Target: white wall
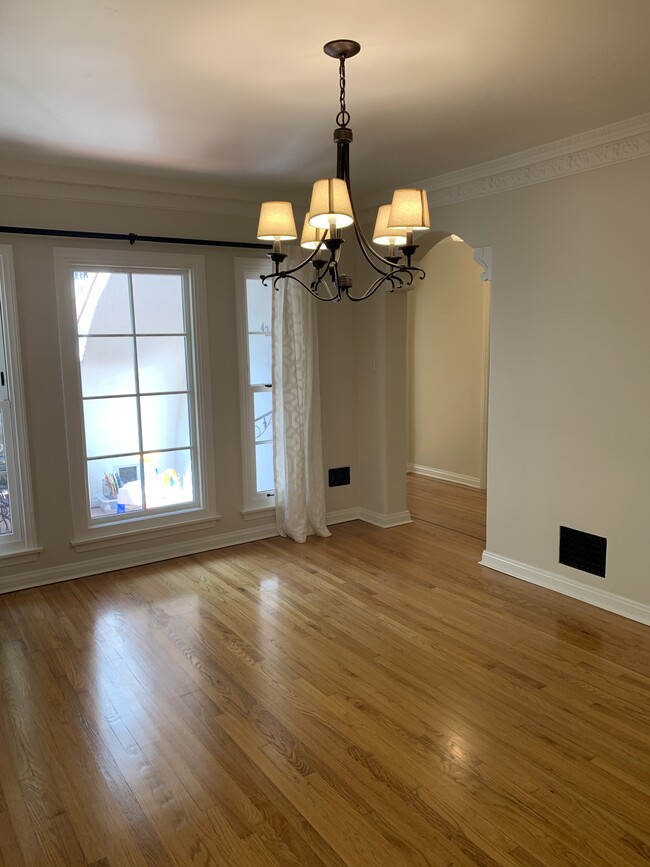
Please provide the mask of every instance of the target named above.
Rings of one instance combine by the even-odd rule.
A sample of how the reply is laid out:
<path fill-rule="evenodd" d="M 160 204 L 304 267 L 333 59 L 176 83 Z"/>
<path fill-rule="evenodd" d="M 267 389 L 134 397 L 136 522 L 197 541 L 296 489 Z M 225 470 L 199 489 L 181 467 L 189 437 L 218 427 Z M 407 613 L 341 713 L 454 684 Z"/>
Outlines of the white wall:
<path fill-rule="evenodd" d="M 488 301 L 489 285 L 480 278 L 482 268 L 474 261 L 472 248 L 449 237 L 434 246 L 421 260 L 420 265 L 426 272 L 426 277 L 408 297 L 407 363 L 408 425 L 408 464 L 454 480 L 480 486 L 483 460 L 482 402 L 484 379 L 484 318 Z"/>
<path fill-rule="evenodd" d="M 4 235 L 2 240 L 13 247 L 38 544 L 44 548 L 37 562 L 0 567 L 0 583 L 37 571 L 54 575 L 79 574 L 79 563 L 103 562 L 111 550 L 77 552 L 70 547 L 72 523 L 55 295 L 53 247 L 128 248 L 128 243 Z M 255 242 L 257 202 L 266 191 L 257 191 L 229 199 L 186 190 L 182 185 L 160 182 L 144 177 L 120 178 L 68 171 L 63 182 L 15 179 L 1 182 L 6 194 L 0 200 L 0 224 L 7 225 L 221 239 Z M 217 508 L 222 517 L 215 534 L 190 529 L 174 538 L 175 543 L 207 547 L 240 532 L 244 536 L 274 523 L 273 519 L 242 520 L 242 470 L 234 270 L 233 258 L 254 253 L 238 249 L 143 245 L 144 249 L 205 255 Z M 325 467 L 351 465 L 352 485 L 326 490 L 327 511 L 347 509 L 358 506 L 359 480 L 357 457 L 357 314 L 352 304 L 319 307 L 319 326 Z M 138 559 L 144 551 L 156 551 L 150 541 L 121 544 L 118 555 Z"/>
<path fill-rule="evenodd" d="M 650 159 L 643 158 L 432 210 L 432 226 L 457 233 L 474 247 L 492 245 L 492 277 L 487 551 L 532 568 L 534 577 L 544 573 L 565 578 L 588 591 L 603 591 L 645 605 L 650 604 L 650 579 L 646 551 L 650 516 L 650 417 L 649 382 L 650 360 L 647 234 L 650 197 Z M 561 524 L 608 538 L 607 578 L 603 579 L 558 563 L 558 529 Z M 386 336 L 391 355 L 399 344 L 406 354 L 406 329 L 397 320 Z M 393 393 L 397 405 L 403 400 L 398 387 Z M 383 420 L 388 427 L 393 423 L 389 415 Z"/>

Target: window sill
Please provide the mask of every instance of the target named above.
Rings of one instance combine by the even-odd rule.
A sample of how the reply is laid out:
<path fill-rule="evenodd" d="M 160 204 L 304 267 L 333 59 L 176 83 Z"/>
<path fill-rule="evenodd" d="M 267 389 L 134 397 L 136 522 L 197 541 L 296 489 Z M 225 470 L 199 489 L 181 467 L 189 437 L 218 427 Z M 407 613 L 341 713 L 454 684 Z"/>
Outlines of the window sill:
<path fill-rule="evenodd" d="M 39 557 L 43 547 L 34 547 L 25 550 L 3 553 L 0 548 L 0 569 L 9 566 L 13 566 L 36 561 Z"/>
<path fill-rule="evenodd" d="M 136 528 L 84 538 L 71 540 L 70 544 L 77 551 L 82 552 L 117 546 L 131 541 L 136 542 L 162 538 L 183 533 L 188 533 L 215 529 L 222 515 L 214 515 L 209 518 L 161 525 L 145 528 Z"/>
<path fill-rule="evenodd" d="M 243 519 L 247 521 L 250 521 L 262 518 L 266 518 L 275 516 L 276 509 L 274 504 L 273 506 L 257 507 L 242 509 L 240 513 Z"/>

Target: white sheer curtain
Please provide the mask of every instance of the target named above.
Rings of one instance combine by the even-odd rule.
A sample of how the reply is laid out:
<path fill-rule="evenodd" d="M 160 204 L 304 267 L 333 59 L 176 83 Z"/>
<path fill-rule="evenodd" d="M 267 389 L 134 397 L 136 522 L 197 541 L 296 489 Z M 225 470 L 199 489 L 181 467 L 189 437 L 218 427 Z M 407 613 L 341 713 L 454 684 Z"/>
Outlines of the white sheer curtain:
<path fill-rule="evenodd" d="M 308 535 L 330 536 L 330 531 L 326 528 L 321 429 L 316 302 L 301 286 L 290 280 L 285 280 L 278 291 L 273 290 L 273 419 L 276 525 L 280 534 L 303 543 Z"/>

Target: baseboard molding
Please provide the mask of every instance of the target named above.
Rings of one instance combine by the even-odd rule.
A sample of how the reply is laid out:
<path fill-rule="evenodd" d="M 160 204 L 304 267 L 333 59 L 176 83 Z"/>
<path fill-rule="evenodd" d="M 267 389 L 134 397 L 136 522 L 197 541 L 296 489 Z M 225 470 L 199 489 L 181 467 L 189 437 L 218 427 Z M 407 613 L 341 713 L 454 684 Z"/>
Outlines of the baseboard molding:
<path fill-rule="evenodd" d="M 409 463 L 407 466 L 407 473 L 411 473 L 437 479 L 443 481 L 475 488 L 480 488 L 480 480 L 479 478 L 446 471 L 439 469 L 416 464 Z"/>
<path fill-rule="evenodd" d="M 327 526 L 355 520 L 361 520 L 374 525 L 385 529 L 406 524 L 411 523 L 412 519 L 410 513 L 406 511 L 390 514 L 380 513 L 358 507 L 350 509 L 327 513 L 326 518 Z"/>
<path fill-rule="evenodd" d="M 359 519 L 374 525 L 385 529 L 410 523 L 412 523 L 412 519 L 409 511 L 405 511 L 391 514 L 384 514 L 364 509 L 359 509 Z"/>
<path fill-rule="evenodd" d="M 275 537 L 278 533 L 274 523 L 267 523 L 261 526 L 220 534 L 206 540 L 177 542 L 133 552 L 127 552 L 121 555 L 114 552 L 110 555 L 67 565 L 32 570 L 5 577 L 0 575 L 0 595 L 17 591 L 129 568 L 245 543 Z M 328 513 L 326 517 L 327 526 L 354 520 L 362 520 L 383 528 L 388 528 L 412 522 L 409 511 L 392 514 L 382 514 L 357 507 Z"/>
<path fill-rule="evenodd" d="M 650 625 L 650 605 L 646 605 L 601 589 L 588 586 L 576 580 L 540 569 L 484 550 L 480 563 L 481 565 L 584 602 L 644 624 Z"/>
<path fill-rule="evenodd" d="M 328 526 L 355 520 L 360 520 L 360 509 L 356 507 L 347 509 L 330 512 L 327 513 L 325 519 L 327 526 Z"/>
<path fill-rule="evenodd" d="M 273 537 L 278 535 L 275 524 L 266 524 L 263 526 L 220 534 L 206 540 L 177 542 L 146 549 L 140 551 L 121 554 L 114 553 L 110 555 L 63 566 L 37 569 L 4 578 L 0 576 L 0 594 L 51 584 L 92 575 L 115 571 L 160 561 Z"/>

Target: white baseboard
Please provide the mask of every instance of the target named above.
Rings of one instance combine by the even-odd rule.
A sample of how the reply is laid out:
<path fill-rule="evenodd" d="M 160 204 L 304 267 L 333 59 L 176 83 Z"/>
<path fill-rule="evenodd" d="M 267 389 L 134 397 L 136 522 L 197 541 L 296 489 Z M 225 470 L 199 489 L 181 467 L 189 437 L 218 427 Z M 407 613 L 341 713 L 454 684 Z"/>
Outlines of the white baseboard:
<path fill-rule="evenodd" d="M 356 507 L 355 508 L 351 508 L 327 513 L 325 519 L 328 526 L 332 525 L 360 519 L 360 509 Z"/>
<path fill-rule="evenodd" d="M 188 541 L 172 543 L 138 551 L 121 554 L 113 553 L 111 555 L 62 566 L 38 569 L 12 576 L 0 577 L 0 594 L 64 581 L 109 572 L 160 561 L 272 537 L 278 535 L 274 524 L 267 524 L 263 526 L 221 534 L 204 541 Z"/>
<path fill-rule="evenodd" d="M 479 478 L 446 471 L 439 469 L 416 464 L 407 463 L 407 473 L 411 473 L 437 479 L 443 481 L 475 488 L 480 488 L 480 480 Z"/>
<path fill-rule="evenodd" d="M 267 523 L 262 526 L 220 534 L 203 541 L 178 542 L 121 554 L 115 552 L 110 555 L 56 567 L 47 567 L 4 577 L 0 575 L 0 594 L 46 585 L 147 564 L 273 537 L 278 535 L 275 524 Z M 383 528 L 387 528 L 412 522 L 409 512 L 382 514 L 363 509 L 359 507 L 327 513 L 325 522 L 329 525 L 355 520 L 362 520 Z"/>
<path fill-rule="evenodd" d="M 359 509 L 359 519 L 382 528 L 388 528 L 411 523 L 412 519 L 409 511 L 405 511 L 391 514 L 384 514 L 364 509 Z"/>
<path fill-rule="evenodd" d="M 591 587 L 573 579 L 533 567 L 528 565 L 484 550 L 480 563 L 481 565 L 576 599 L 644 624 L 650 625 L 650 606 L 598 588 Z"/>

